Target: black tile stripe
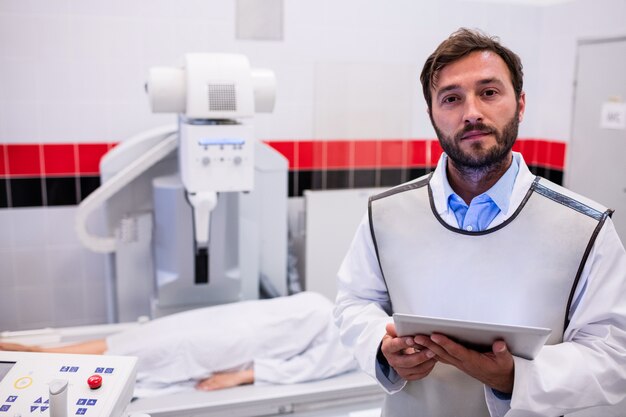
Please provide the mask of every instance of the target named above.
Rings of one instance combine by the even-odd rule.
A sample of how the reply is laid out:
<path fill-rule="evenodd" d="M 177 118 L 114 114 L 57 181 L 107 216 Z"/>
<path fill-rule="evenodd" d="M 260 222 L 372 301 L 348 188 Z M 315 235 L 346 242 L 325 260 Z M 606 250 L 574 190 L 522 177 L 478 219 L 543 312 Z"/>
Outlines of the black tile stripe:
<path fill-rule="evenodd" d="M 8 190 L 7 188 L 8 180 L 4 178 L 0 178 L 0 208 L 6 208 L 9 206 L 8 195 Z"/>
<path fill-rule="evenodd" d="M 354 188 L 370 188 L 376 186 L 376 180 L 377 174 L 375 169 L 355 169 L 353 174 L 354 178 L 353 184 Z"/>
<path fill-rule="evenodd" d="M 42 179 L 38 177 L 34 178 L 15 178 L 9 179 L 11 203 L 11 207 L 34 207 L 43 206 L 44 202 L 43 198 Z"/>
<path fill-rule="evenodd" d="M 99 176 L 82 176 L 79 180 L 79 193 L 81 201 L 85 199 L 89 194 L 97 189 L 100 185 L 100 180 Z"/>
<path fill-rule="evenodd" d="M 295 196 L 303 196 L 303 192 L 308 189 L 312 189 L 312 171 L 294 171 L 296 180 L 296 192 Z"/>
<path fill-rule="evenodd" d="M 345 189 L 350 188 L 350 184 L 351 170 L 327 170 L 326 173 L 326 189 Z"/>
<path fill-rule="evenodd" d="M 563 171 L 559 170 L 552 169 L 544 167 L 532 165 L 529 165 L 529 170 L 535 175 L 537 175 L 547 179 L 561 186 L 563 182 Z"/>
<path fill-rule="evenodd" d="M 45 179 L 46 202 L 48 206 L 76 205 L 78 197 L 77 189 L 79 185 L 77 177 L 71 176 L 73 177 L 50 177 Z"/>
<path fill-rule="evenodd" d="M 293 171 L 290 170 L 288 173 L 288 195 L 289 197 L 293 197 L 297 195 L 297 173 Z"/>
<path fill-rule="evenodd" d="M 403 183 L 403 179 L 405 176 L 402 169 L 380 169 L 380 184 L 375 186 L 389 187 L 397 185 Z"/>
<path fill-rule="evenodd" d="M 92 176 L 76 177 L 72 176 L 70 177 L 40 177 L 18 178 L 0 178 L 0 209 L 5 208 L 37 207 L 71 205 L 76 205 L 85 198 L 92 192 L 100 186 L 100 176 Z"/>
<path fill-rule="evenodd" d="M 417 178 L 421 177 L 430 172 L 435 168 L 433 167 L 432 169 L 422 168 L 409 168 L 407 171 L 407 177 L 406 181 Z"/>

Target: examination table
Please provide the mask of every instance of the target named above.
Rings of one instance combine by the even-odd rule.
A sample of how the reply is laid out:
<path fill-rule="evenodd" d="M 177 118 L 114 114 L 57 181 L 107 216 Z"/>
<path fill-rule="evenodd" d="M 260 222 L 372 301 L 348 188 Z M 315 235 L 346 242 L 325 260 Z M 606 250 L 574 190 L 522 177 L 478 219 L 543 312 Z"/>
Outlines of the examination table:
<path fill-rule="evenodd" d="M 289 415 L 296 417 L 371 417 L 379 415 L 384 393 L 373 380 L 359 370 L 324 380 L 288 385 L 250 385 L 209 392 L 198 391 L 188 386 L 177 392 L 165 390 L 163 394 L 153 392 L 148 396 L 134 399 L 128 407 L 128 412 L 132 414 L 144 413 L 154 417 L 207 417 L 211 416 L 250 417 Z M 51 328 L 29 331 L 0 332 L 0 341 L 47 346 L 68 344 L 98 338 L 138 325 L 138 323 L 113 324 L 59 328 Z"/>

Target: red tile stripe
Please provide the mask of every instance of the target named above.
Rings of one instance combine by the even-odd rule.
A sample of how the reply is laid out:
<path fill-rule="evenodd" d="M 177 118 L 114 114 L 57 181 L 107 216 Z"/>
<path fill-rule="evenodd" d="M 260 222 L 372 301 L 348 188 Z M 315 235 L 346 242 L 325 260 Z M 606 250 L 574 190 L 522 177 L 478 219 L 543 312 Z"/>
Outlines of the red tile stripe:
<path fill-rule="evenodd" d="M 70 176 L 81 175 L 99 175 L 99 162 L 103 155 L 115 145 L 111 143 L 86 143 L 22 144 L 6 144 L 0 144 L 0 177 L 9 178 Z"/>
<path fill-rule="evenodd" d="M 290 170 L 366 169 L 389 168 L 425 168 L 435 166 L 442 152 L 439 142 L 434 139 L 343 140 L 267 140 L 264 141 L 288 159 Z M 0 177 L 9 178 L 52 176 L 99 175 L 99 161 L 105 153 L 116 144 L 110 143 L 67 143 L 45 144 L 17 144 L 5 143 L 0 145 Z M 528 165 L 538 166 L 556 170 L 563 170 L 565 161 L 566 146 L 565 142 L 531 138 L 524 138 L 517 141 L 513 149 L 523 154 Z"/>
<path fill-rule="evenodd" d="M 393 168 L 422 168 L 435 166 L 443 151 L 436 139 L 411 139 L 409 140 L 323 140 L 265 141 L 289 160 L 289 170 L 360 169 Z M 563 170 L 565 162 L 566 142 L 539 139 L 519 139 L 513 149 L 523 154 L 527 164 L 557 170 Z"/>
<path fill-rule="evenodd" d="M 78 166 L 77 173 L 84 175 L 99 175 L 99 163 L 102 156 L 111 148 L 110 144 L 78 144 Z"/>
<path fill-rule="evenodd" d="M 43 154 L 44 172 L 49 176 L 75 175 L 78 172 L 76 164 L 76 154 L 75 150 L 79 146 L 75 144 L 51 144 L 43 147 Z"/>
<path fill-rule="evenodd" d="M 40 153 L 42 144 L 6 144 L 7 162 L 7 166 L 6 167 L 7 175 L 11 177 L 39 177 L 43 173 L 42 166 L 42 159 Z"/>
<path fill-rule="evenodd" d="M 6 152 L 7 145 L 3 144 L 0 144 L 0 176 L 6 176 L 8 175 L 7 162 L 7 150 Z"/>
<path fill-rule="evenodd" d="M 514 144 L 513 150 L 517 151 L 523 154 L 526 162 L 529 165 L 539 166 L 551 169 L 563 170 L 564 168 L 566 149 L 566 142 L 552 141 L 537 139 L 526 139 L 518 141 Z"/>

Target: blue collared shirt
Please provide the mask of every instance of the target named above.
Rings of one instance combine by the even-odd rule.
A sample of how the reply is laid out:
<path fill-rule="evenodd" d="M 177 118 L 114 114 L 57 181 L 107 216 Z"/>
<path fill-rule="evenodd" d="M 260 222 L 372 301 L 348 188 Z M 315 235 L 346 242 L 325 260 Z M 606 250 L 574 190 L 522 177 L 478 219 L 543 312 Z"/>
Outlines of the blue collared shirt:
<path fill-rule="evenodd" d="M 487 191 L 473 198 L 469 206 L 452 189 L 447 178 L 447 174 L 445 170 L 443 172 L 443 180 L 444 190 L 448 203 L 448 208 L 453 211 L 460 229 L 471 231 L 480 231 L 485 230 L 497 215 L 502 211 L 508 211 L 509 206 L 515 180 L 519 170 L 519 156 L 514 154 L 511 165 L 500 179 Z M 492 389 L 493 393 L 498 399 L 505 400 L 511 400 L 511 394 L 505 393 Z"/>
<path fill-rule="evenodd" d="M 508 211 L 514 183 L 519 170 L 519 156 L 514 154 L 512 162 L 510 166 L 501 178 L 487 191 L 473 198 L 468 206 L 452 189 L 447 178 L 447 174 L 444 169 L 443 176 L 443 183 L 445 195 L 448 202 L 448 207 L 455 215 L 459 228 L 468 231 L 480 231 L 485 230 L 497 215 L 502 211 Z"/>

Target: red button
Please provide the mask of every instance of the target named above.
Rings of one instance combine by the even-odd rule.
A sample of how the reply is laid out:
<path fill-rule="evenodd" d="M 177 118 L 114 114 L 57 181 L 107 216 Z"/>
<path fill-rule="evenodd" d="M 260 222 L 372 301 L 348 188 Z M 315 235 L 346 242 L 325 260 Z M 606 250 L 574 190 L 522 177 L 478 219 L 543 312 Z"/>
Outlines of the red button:
<path fill-rule="evenodd" d="M 102 377 L 99 375 L 95 374 L 95 375 L 90 376 L 87 381 L 87 382 L 89 386 L 92 390 L 100 388 L 102 384 Z"/>

